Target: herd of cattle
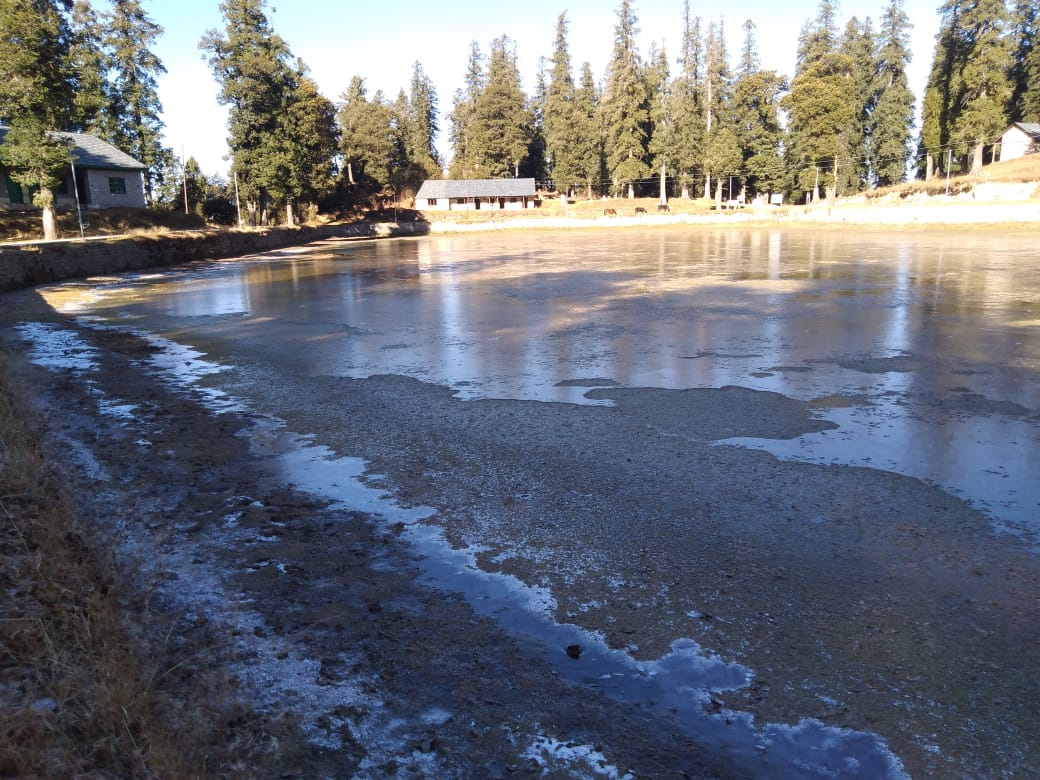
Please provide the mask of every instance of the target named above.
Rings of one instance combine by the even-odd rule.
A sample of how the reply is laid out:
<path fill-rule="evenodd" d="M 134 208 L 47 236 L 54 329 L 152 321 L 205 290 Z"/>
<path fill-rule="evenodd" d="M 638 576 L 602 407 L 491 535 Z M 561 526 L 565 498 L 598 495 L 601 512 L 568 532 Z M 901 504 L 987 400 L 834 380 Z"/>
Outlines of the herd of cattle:
<path fill-rule="evenodd" d="M 664 212 L 670 212 L 670 207 L 666 204 L 658 204 L 657 208 L 657 212 L 661 213 Z M 603 212 L 604 216 L 617 216 L 617 210 L 613 208 L 607 208 Z M 646 208 L 637 206 L 634 210 L 635 215 L 644 215 L 648 213 Z"/>

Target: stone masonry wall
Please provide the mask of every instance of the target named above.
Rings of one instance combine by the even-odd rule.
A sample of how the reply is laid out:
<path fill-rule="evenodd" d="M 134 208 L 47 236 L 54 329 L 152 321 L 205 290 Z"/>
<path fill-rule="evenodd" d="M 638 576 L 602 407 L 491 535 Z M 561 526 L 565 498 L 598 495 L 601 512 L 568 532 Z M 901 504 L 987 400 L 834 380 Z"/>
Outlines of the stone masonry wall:
<path fill-rule="evenodd" d="M 355 223 L 307 228 L 278 228 L 184 233 L 43 242 L 20 242 L 0 245 L 0 292 L 70 279 L 177 265 L 199 260 L 229 258 L 337 237 L 379 237 L 426 233 L 429 226 L 424 223 Z"/>

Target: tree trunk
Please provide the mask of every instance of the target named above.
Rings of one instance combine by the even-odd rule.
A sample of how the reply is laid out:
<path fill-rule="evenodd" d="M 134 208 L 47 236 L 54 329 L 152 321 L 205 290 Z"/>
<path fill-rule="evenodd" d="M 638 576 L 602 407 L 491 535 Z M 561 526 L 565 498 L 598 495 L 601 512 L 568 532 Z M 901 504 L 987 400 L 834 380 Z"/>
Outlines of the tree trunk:
<path fill-rule="evenodd" d="M 348 181 L 351 186 L 355 186 L 356 184 L 353 175 L 352 164 L 349 160 L 347 163 L 347 169 Z"/>
<path fill-rule="evenodd" d="M 44 240 L 56 240 L 58 235 L 55 210 L 53 205 L 46 205 L 42 207 L 42 220 L 44 236 Z"/>
<path fill-rule="evenodd" d="M 286 203 L 286 225 L 292 228 L 295 224 L 293 205 L 292 199 L 288 199 Z"/>
<path fill-rule="evenodd" d="M 719 211 L 721 210 L 722 198 L 722 182 L 721 178 L 716 181 L 715 200 L 716 210 Z"/>
<path fill-rule="evenodd" d="M 684 183 L 682 187 L 681 196 L 682 200 L 690 200 L 690 195 L 689 188 L 688 184 Z"/>
<path fill-rule="evenodd" d="M 925 181 L 929 181 L 933 178 L 934 174 L 934 159 L 931 153 L 926 153 L 926 162 Z"/>
<path fill-rule="evenodd" d="M 711 178 L 710 173 L 705 175 L 704 192 L 704 198 L 707 199 L 711 197 Z"/>
<path fill-rule="evenodd" d="M 634 185 L 630 183 L 628 186 L 626 197 L 628 199 L 634 199 Z"/>
<path fill-rule="evenodd" d="M 978 141 L 974 147 L 971 173 L 975 174 L 980 172 L 983 166 L 984 141 Z"/>
<path fill-rule="evenodd" d="M 666 171 L 665 164 L 662 163 L 660 175 L 660 205 L 667 205 L 666 180 Z"/>

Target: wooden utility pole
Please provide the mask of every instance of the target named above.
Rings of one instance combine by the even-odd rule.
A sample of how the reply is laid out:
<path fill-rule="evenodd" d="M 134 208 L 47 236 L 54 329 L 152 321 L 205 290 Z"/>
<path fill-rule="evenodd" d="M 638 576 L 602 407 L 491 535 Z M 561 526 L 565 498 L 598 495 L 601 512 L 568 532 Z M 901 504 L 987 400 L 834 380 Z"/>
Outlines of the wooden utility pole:
<path fill-rule="evenodd" d="M 186 164 L 183 144 L 182 146 L 182 179 L 184 203 L 184 214 L 189 214 L 187 179 Z"/>

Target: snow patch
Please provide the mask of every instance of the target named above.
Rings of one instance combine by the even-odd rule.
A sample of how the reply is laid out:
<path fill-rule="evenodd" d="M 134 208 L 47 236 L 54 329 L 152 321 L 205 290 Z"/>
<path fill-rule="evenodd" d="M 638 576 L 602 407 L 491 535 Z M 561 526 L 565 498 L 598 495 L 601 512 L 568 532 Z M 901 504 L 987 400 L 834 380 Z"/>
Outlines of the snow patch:
<path fill-rule="evenodd" d="M 572 742 L 565 743 L 549 736 L 536 736 L 521 757 L 531 760 L 541 768 L 541 775 L 544 777 L 558 771 L 566 771 L 569 765 L 571 771 L 582 777 L 593 776 L 607 778 L 611 780 L 632 780 L 633 775 L 627 772 L 623 773 L 615 766 L 599 751 L 593 747 Z"/>

